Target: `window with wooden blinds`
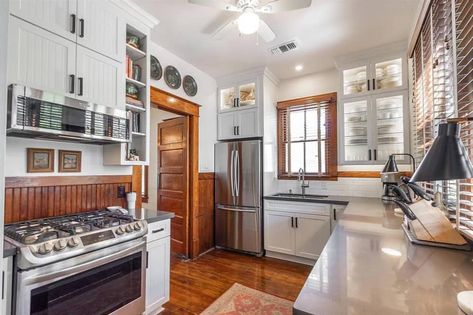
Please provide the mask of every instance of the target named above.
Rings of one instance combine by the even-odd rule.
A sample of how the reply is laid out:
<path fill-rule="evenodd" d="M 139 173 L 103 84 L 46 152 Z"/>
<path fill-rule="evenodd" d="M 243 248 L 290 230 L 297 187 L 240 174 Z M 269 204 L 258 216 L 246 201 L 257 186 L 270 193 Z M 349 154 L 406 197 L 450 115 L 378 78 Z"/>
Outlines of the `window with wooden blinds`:
<path fill-rule="evenodd" d="M 336 179 L 337 177 L 337 112 L 337 93 L 331 93 L 322 95 L 303 98 L 289 101 L 279 102 L 277 107 L 278 113 L 278 178 L 283 179 L 296 179 L 300 168 L 305 170 L 307 179 Z"/>
<path fill-rule="evenodd" d="M 414 122 L 414 154 L 417 162 L 420 162 L 430 147 L 436 135 L 438 124 L 448 118 L 473 116 L 473 8 L 471 0 L 432 0 L 411 55 L 412 61 L 412 69 L 413 87 L 411 96 Z M 448 207 L 450 220 L 457 223 L 458 228 L 473 239 L 473 180 L 469 179 L 458 182 L 454 181 L 431 182 L 422 184 L 431 195 L 437 191 L 442 192 L 444 203 Z M 462 126 L 461 138 L 473 160 L 473 126 L 471 122 Z"/>
<path fill-rule="evenodd" d="M 456 65 L 457 79 L 456 90 L 457 108 L 459 117 L 473 117 L 473 6 L 471 0 L 455 0 L 455 17 Z M 457 224 L 460 231 L 461 231 L 471 238 L 473 238 L 473 179 L 461 180 L 458 187 L 458 199 Z M 461 138 L 465 146 L 469 153 L 470 159 L 473 159 L 473 125 L 471 121 L 469 123 L 462 125 Z"/>

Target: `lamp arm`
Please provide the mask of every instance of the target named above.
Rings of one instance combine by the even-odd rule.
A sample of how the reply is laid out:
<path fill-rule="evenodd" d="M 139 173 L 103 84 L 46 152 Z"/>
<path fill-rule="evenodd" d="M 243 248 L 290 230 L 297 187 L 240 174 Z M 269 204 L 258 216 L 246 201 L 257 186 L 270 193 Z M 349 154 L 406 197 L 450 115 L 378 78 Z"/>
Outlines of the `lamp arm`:
<path fill-rule="evenodd" d="M 395 154 L 391 154 L 394 156 L 409 156 L 412 161 L 413 170 L 412 170 L 414 174 L 416 167 L 415 159 L 412 154 L 406 153 L 397 153 Z"/>

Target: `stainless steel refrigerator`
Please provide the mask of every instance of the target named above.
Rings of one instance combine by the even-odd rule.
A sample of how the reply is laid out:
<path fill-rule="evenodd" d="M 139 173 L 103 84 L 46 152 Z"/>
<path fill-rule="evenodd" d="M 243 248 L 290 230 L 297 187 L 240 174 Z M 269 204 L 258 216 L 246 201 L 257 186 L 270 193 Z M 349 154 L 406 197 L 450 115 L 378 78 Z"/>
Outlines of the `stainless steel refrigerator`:
<path fill-rule="evenodd" d="M 215 144 L 215 235 L 217 247 L 241 251 L 258 255 L 263 254 L 262 203 L 262 140 L 246 140 L 233 142 L 223 142 Z"/>

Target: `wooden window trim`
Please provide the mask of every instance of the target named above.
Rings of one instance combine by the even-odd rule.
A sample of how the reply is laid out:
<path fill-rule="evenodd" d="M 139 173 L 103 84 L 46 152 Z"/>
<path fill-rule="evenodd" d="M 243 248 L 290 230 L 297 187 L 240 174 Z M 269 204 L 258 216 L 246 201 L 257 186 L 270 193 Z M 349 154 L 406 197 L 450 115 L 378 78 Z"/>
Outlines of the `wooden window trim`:
<path fill-rule="evenodd" d="M 284 152 L 282 149 L 283 145 L 282 128 L 283 128 L 281 118 L 280 111 L 293 107 L 325 102 L 331 104 L 329 113 L 330 115 L 330 119 L 335 127 L 328 131 L 326 139 L 331 144 L 336 144 L 334 145 L 328 145 L 327 156 L 333 157 L 327 162 L 327 176 L 321 176 L 308 174 L 304 177 L 308 180 L 323 180 L 334 181 L 338 180 L 338 166 L 337 143 L 337 92 L 318 95 L 283 101 L 277 103 L 277 132 L 278 170 L 277 169 L 278 174 L 277 178 L 281 180 L 297 180 L 297 174 L 293 174 L 289 175 L 284 172 L 285 166 L 285 159 Z"/>
<path fill-rule="evenodd" d="M 149 184 L 149 166 L 144 166 L 144 175 L 143 173 L 144 179 L 144 184 L 145 182 L 144 188 L 144 192 L 142 192 L 142 202 L 144 203 L 148 203 L 149 199 L 149 192 L 148 188 Z"/>

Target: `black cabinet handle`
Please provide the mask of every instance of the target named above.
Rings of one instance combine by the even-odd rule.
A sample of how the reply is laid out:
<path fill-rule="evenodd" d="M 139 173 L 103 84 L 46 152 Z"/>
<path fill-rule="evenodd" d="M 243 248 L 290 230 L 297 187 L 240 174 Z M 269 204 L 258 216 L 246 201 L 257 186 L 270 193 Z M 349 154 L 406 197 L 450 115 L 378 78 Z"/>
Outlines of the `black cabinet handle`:
<path fill-rule="evenodd" d="M 147 250 L 146 255 L 146 270 L 148 268 L 149 264 L 149 253 Z"/>
<path fill-rule="evenodd" d="M 78 94 L 79 96 L 83 96 L 83 79 L 84 78 L 80 77 L 78 79 L 79 86 L 79 90 Z"/>
<path fill-rule="evenodd" d="M 374 160 L 377 160 L 377 150 L 376 149 L 372 150 L 374 151 Z"/>
<path fill-rule="evenodd" d="M 337 211 L 334 207 L 333 212 L 333 216 L 335 222 L 337 219 L 337 212 L 335 211 Z"/>
<path fill-rule="evenodd" d="M 237 98 L 237 107 L 240 107 L 240 100 L 241 99 Z"/>
<path fill-rule="evenodd" d="M 372 89 L 375 90 L 376 90 L 375 78 L 374 80 L 374 78 L 372 79 L 373 85 Z"/>
<path fill-rule="evenodd" d="M 370 81 L 368 78 L 367 83 L 367 88 L 369 92 L 370 90 Z"/>
<path fill-rule="evenodd" d="M 161 228 L 157 230 L 152 230 L 152 233 L 158 233 L 164 231 L 164 228 Z"/>
<path fill-rule="evenodd" d="M 236 105 L 236 98 L 234 98 L 233 101 L 233 106 L 235 109 Z"/>
<path fill-rule="evenodd" d="M 233 126 L 233 135 L 236 135 L 236 126 Z"/>
<path fill-rule="evenodd" d="M 294 217 L 291 217 L 291 227 L 294 227 Z"/>
<path fill-rule="evenodd" d="M 83 38 L 84 36 L 84 31 L 85 33 L 84 28 L 85 28 L 84 23 L 84 19 L 80 18 L 82 19 L 79 19 L 80 29 L 79 37 Z"/>
<path fill-rule="evenodd" d="M 240 135 L 240 130 L 239 127 L 241 126 L 237 126 L 237 135 Z"/>
<path fill-rule="evenodd" d="M 296 217 L 295 220 L 295 227 L 298 228 L 298 217 Z"/>
<path fill-rule="evenodd" d="M 77 33 L 76 32 L 76 16 L 75 14 L 71 14 L 70 16 L 71 20 L 71 27 L 70 32 L 73 34 Z"/>
<path fill-rule="evenodd" d="M 71 74 L 70 76 L 69 74 L 70 82 L 70 86 L 69 93 L 74 94 L 75 92 L 75 75 Z"/>
<path fill-rule="evenodd" d="M 371 154 L 371 150 L 372 149 L 368 150 L 368 159 L 371 160 L 372 159 Z"/>

